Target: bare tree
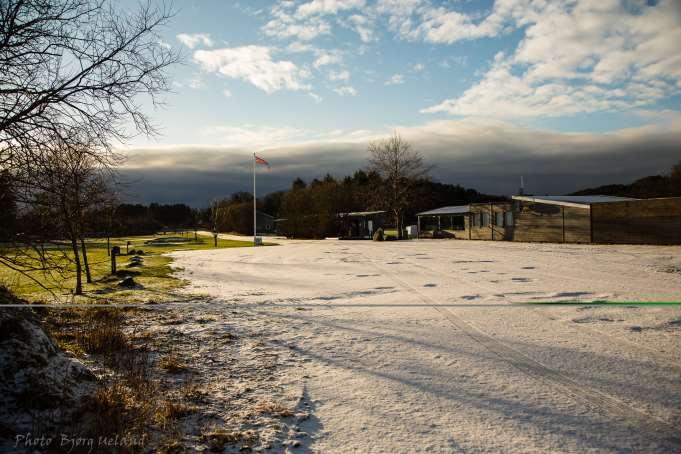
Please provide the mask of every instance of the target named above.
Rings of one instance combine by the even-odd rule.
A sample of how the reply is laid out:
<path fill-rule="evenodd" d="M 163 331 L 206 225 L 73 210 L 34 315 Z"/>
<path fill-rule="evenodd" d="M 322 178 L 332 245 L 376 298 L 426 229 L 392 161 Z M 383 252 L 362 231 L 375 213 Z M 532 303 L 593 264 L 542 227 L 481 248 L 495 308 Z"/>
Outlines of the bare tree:
<path fill-rule="evenodd" d="M 45 243 L 62 237 L 69 241 L 72 254 L 68 263 L 62 262 L 62 275 L 68 275 L 72 263 L 75 268 L 76 283 L 75 294 L 82 294 L 82 275 L 84 271 L 88 283 L 92 282 L 85 240 L 90 217 L 93 212 L 105 205 L 110 196 L 109 184 L 112 180 L 111 167 L 102 164 L 101 160 L 95 158 L 88 144 L 55 141 L 49 147 L 43 146 L 41 152 L 34 155 L 32 166 L 22 167 L 21 171 L 15 172 L 23 205 L 30 208 L 40 218 L 47 218 L 51 220 L 51 229 L 46 229 L 47 237 L 40 236 L 23 240 L 22 246 Z M 39 256 L 35 258 L 41 260 L 45 257 Z M 53 267 L 60 266 L 52 262 Z"/>
<path fill-rule="evenodd" d="M 82 292 L 80 253 L 83 257 L 87 279 L 91 280 L 84 237 L 89 206 L 97 202 L 107 181 L 103 176 L 119 162 L 112 145 L 140 134 L 156 134 L 153 125 L 141 107 L 140 98 L 147 97 L 154 106 L 162 104 L 159 96 L 170 89 L 167 68 L 180 60 L 180 55 L 162 41 L 158 31 L 169 22 L 174 13 L 167 3 L 148 0 L 132 11 L 123 10 L 115 0 L 0 0 L 0 171 L 9 171 L 14 181 L 19 181 L 17 207 L 41 226 L 28 234 L 18 233 L 13 242 L 0 249 L 0 263 L 21 272 L 65 273 L 65 261 L 74 260 L 77 271 L 76 293 Z M 73 256 L 58 254 L 61 238 L 69 238 Z"/>
<path fill-rule="evenodd" d="M 9 168 L 27 163 L 22 155 L 38 152 L 43 145 L 57 138 L 67 140 L 77 130 L 80 135 L 86 134 L 91 142 L 97 141 L 97 156 L 110 149 L 111 140 L 123 140 L 136 133 L 153 133 L 154 129 L 149 119 L 141 110 L 138 97 L 147 94 L 155 105 L 159 100 L 159 95 L 169 89 L 169 83 L 164 70 L 179 60 L 179 55 L 161 42 L 158 31 L 174 14 L 165 3 L 155 7 L 149 0 L 132 13 L 122 12 L 112 0 L 1 0 L 0 5 L 0 166 Z"/>
<path fill-rule="evenodd" d="M 386 139 L 370 143 L 368 149 L 370 154 L 369 161 L 369 170 L 377 173 L 385 183 L 381 188 L 377 188 L 379 198 L 383 207 L 393 216 L 398 233 L 398 238 L 403 238 L 403 231 L 404 215 L 408 208 L 415 182 L 419 179 L 426 178 L 430 168 L 426 166 L 420 153 L 412 149 L 410 144 L 403 140 L 396 131 L 392 136 Z"/>

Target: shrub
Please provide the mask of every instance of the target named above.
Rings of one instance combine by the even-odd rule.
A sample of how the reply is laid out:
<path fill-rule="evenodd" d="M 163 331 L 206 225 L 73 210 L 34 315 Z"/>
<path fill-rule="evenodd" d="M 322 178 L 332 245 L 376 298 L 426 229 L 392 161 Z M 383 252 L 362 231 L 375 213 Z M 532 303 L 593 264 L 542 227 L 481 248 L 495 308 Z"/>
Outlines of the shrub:
<path fill-rule="evenodd" d="M 376 230 L 373 235 L 373 241 L 384 241 L 384 233 L 382 228 L 380 228 Z"/>

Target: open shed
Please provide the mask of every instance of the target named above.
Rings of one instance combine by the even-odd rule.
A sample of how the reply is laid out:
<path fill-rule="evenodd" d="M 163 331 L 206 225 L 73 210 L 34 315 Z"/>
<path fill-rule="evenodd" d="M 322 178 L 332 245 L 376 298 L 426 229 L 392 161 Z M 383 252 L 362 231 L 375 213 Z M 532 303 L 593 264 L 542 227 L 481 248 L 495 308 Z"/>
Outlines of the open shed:
<path fill-rule="evenodd" d="M 348 239 L 371 239 L 374 232 L 379 228 L 385 228 L 385 211 L 364 211 L 360 212 L 339 213 L 340 226 L 341 230 L 341 238 Z"/>
<path fill-rule="evenodd" d="M 422 212 L 417 214 L 418 228 L 418 235 L 422 237 L 422 232 L 427 235 L 437 236 L 439 234 L 456 238 L 460 237 L 463 238 L 462 233 L 466 228 L 466 219 L 470 212 L 469 204 L 459 206 L 448 206 Z"/>

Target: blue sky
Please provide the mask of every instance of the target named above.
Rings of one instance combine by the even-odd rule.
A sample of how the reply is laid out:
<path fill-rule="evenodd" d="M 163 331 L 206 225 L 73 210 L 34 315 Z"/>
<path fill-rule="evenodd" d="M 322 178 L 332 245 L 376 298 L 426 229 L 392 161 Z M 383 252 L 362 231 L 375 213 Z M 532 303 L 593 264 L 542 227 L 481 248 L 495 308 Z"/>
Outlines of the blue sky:
<path fill-rule="evenodd" d="M 279 189 L 289 177 L 341 173 L 364 165 L 366 144 L 397 129 L 436 166 L 434 179 L 464 183 L 490 192 L 507 193 L 517 186 L 518 173 L 536 177 L 537 191 L 566 192 L 587 184 L 620 180 L 664 171 L 674 160 L 674 150 L 678 150 L 681 98 L 681 9 L 679 1 L 598 0 L 588 1 L 341 0 L 251 1 L 188 0 L 176 3 L 178 14 L 159 38 L 159 44 L 182 50 L 186 63 L 171 72 L 175 92 L 166 97 L 166 107 L 151 113 L 162 134 L 154 139 L 138 138 L 128 144 L 132 174 L 145 168 L 170 167 L 186 176 L 214 173 L 218 182 L 230 175 L 231 181 L 201 193 L 201 197 L 238 189 L 249 153 L 256 150 L 271 157 L 275 164 L 267 190 Z M 631 162 L 647 155 L 649 164 L 585 175 L 583 169 L 565 163 L 592 159 L 605 161 L 626 155 Z M 165 192 L 169 197 L 186 198 L 185 192 Z M 204 169 L 198 161 L 211 162 Z"/>

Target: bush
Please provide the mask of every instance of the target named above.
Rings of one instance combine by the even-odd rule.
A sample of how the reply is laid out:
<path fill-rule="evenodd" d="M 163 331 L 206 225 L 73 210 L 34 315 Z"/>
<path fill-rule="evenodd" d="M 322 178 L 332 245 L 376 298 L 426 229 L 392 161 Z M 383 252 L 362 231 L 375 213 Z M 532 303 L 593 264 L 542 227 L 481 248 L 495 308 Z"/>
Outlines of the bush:
<path fill-rule="evenodd" d="M 382 228 L 380 228 L 376 230 L 373 235 L 373 241 L 384 241 L 384 233 Z"/>

